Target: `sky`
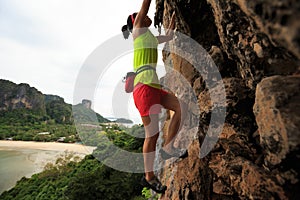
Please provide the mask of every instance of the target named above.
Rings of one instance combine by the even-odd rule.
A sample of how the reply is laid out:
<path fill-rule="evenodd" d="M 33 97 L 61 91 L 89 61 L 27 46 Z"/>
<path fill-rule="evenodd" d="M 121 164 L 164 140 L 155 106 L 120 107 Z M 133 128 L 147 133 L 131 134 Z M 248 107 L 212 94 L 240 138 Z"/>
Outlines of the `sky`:
<path fill-rule="evenodd" d="M 6 79 L 18 84 L 21 83 L 27 83 L 45 94 L 51 94 L 63 97 L 67 103 L 75 104 L 73 96 L 75 84 L 78 74 L 84 63 L 91 53 L 100 45 L 114 36 L 121 34 L 121 27 L 126 23 L 126 19 L 128 15 L 139 10 L 141 6 L 142 0 L 110 0 L 108 1 L 98 0 L 0 0 L 0 79 Z M 123 117 L 117 114 L 112 112 L 112 92 L 115 86 L 121 79 L 125 72 L 131 69 L 132 63 L 132 54 L 127 54 L 114 61 L 110 68 L 99 82 L 98 87 L 95 92 L 95 99 L 93 99 L 93 109 L 100 114 L 106 117 Z M 140 123 L 137 111 L 134 106 L 132 98 L 130 96 L 128 112 L 133 121 Z M 155 1 L 152 2 L 149 12 L 149 16 L 153 19 L 155 11 Z M 119 66 L 126 66 L 126 69 L 119 70 Z"/>

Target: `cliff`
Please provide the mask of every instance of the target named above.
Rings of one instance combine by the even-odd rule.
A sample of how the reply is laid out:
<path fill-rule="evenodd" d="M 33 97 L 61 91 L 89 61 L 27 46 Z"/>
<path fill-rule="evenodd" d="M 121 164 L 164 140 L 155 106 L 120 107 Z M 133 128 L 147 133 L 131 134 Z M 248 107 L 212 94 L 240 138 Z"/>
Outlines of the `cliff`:
<path fill-rule="evenodd" d="M 66 103 L 63 98 L 55 95 L 48 95 L 44 94 L 33 87 L 25 83 L 17 84 L 7 80 L 0 80 L 0 109 L 3 114 L 8 113 L 17 112 L 22 110 L 24 117 L 26 114 L 33 113 L 36 115 L 36 119 L 42 120 L 53 119 L 59 123 L 71 123 L 72 121 L 71 105 Z"/>
<path fill-rule="evenodd" d="M 4 80 L 0 79 L 0 111 L 11 111 L 15 109 L 26 108 L 26 109 L 30 109 L 41 112 L 41 113 L 45 114 L 45 109 L 46 109 L 44 100 L 44 96 L 41 92 L 34 88 L 29 86 L 28 84 L 23 83 L 18 85 L 14 83 L 7 80 Z"/>
<path fill-rule="evenodd" d="M 181 0 L 156 0 L 155 25 L 162 24 L 167 28 L 172 12 L 176 12 L 176 34 L 175 40 L 166 45 L 163 53 L 165 64 L 172 69 L 168 72 L 164 81 L 168 88 L 181 98 L 186 100 L 191 94 L 185 88 L 188 83 L 196 96 L 198 108 L 189 108 L 198 120 L 196 133 L 187 126 L 183 127 L 178 139 L 178 146 L 182 146 L 193 138 L 188 147 L 189 157 L 175 162 L 166 162 L 160 174 L 161 181 L 169 187 L 161 199 L 191 199 L 195 200 L 214 199 L 300 199 L 299 167 L 300 159 L 300 94 L 299 90 L 300 82 L 300 24 L 298 20 L 300 16 L 300 2 L 295 0 L 282 1 L 278 0 L 264 0 L 255 1 L 233 0 Z M 221 132 L 211 150 L 206 156 L 200 156 L 206 136 L 213 138 L 206 133 L 211 124 L 212 115 L 216 108 L 225 110 L 225 121 L 221 124 L 214 124 L 216 129 L 221 128 Z M 217 85 L 221 82 L 225 90 L 225 103 L 223 108 L 214 105 L 219 97 L 212 97 L 216 91 L 220 90 Z M 183 40 L 179 33 L 186 35 L 201 45 L 208 55 L 199 51 L 196 47 Z M 211 57 L 218 70 L 211 70 L 204 67 L 200 73 L 195 64 L 208 65 Z M 176 54 L 176 49 L 189 49 L 188 57 Z M 185 78 L 185 82 L 177 80 L 172 70 L 176 70 Z M 194 62 L 190 62 L 190 56 L 194 58 Z M 220 74 L 221 80 L 215 75 Z M 186 103 L 191 104 L 192 99 Z M 175 53 L 169 50 L 173 48 Z"/>
<path fill-rule="evenodd" d="M 36 121 L 42 121 L 53 120 L 59 124 L 73 124 L 74 119 L 73 115 L 77 116 L 82 115 L 84 122 L 89 122 L 90 119 L 81 113 L 93 113 L 96 117 L 99 122 L 111 122 L 102 116 L 91 109 L 91 100 L 83 100 L 81 104 L 75 105 L 74 104 L 72 113 L 72 105 L 65 102 L 63 98 L 59 96 L 55 95 L 44 94 L 33 87 L 25 83 L 17 84 L 7 80 L 0 79 L 0 105 L 1 117 L 16 118 L 13 120 L 19 121 L 21 120 L 26 121 L 26 116 L 30 116 L 33 114 Z M 20 119 L 19 111 L 24 118 Z M 6 119 L 7 123 L 10 123 L 10 120 Z"/>

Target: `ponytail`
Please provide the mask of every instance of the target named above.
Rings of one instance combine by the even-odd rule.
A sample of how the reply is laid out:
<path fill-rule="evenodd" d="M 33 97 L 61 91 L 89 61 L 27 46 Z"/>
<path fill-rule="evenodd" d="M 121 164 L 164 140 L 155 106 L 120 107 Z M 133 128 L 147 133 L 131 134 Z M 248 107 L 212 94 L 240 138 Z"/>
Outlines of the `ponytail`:
<path fill-rule="evenodd" d="M 133 13 L 133 14 L 128 16 L 127 20 L 127 24 L 123 26 L 122 27 L 121 31 L 122 31 L 124 38 L 127 39 L 129 38 L 130 32 L 132 32 L 134 20 L 137 14 L 138 13 Z"/>
<path fill-rule="evenodd" d="M 129 29 L 128 31 L 128 26 L 126 25 L 125 24 L 122 28 L 123 37 L 126 39 L 128 39 L 130 34 Z"/>

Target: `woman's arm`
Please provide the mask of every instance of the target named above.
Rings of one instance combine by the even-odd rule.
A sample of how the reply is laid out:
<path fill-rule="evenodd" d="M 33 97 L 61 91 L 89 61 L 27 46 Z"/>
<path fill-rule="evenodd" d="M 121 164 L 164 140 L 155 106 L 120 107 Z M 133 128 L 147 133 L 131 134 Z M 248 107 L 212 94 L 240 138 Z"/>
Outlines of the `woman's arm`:
<path fill-rule="evenodd" d="M 138 28 L 142 28 L 144 27 L 145 17 L 147 16 L 151 2 L 151 0 L 143 0 L 143 2 L 140 10 L 137 15 L 135 19 L 134 26 L 134 27 Z"/>
<path fill-rule="evenodd" d="M 170 23 L 169 27 L 166 32 L 166 34 L 164 35 L 157 36 L 157 39 L 159 43 L 162 43 L 167 42 L 173 39 L 174 32 L 175 26 L 175 12 L 173 12 Z"/>

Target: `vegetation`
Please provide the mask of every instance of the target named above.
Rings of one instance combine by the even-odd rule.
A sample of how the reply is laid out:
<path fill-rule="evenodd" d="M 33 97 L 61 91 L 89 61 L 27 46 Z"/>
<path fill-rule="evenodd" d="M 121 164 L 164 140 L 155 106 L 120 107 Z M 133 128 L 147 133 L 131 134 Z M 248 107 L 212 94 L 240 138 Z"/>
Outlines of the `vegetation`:
<path fill-rule="evenodd" d="M 53 199 L 78 199 L 119 200 L 127 199 L 130 200 L 146 200 L 142 195 L 142 190 L 144 195 L 145 196 L 150 194 L 148 190 L 142 188 L 139 183 L 142 174 L 137 174 L 121 172 L 108 167 L 100 162 L 91 155 L 86 156 L 86 157 L 78 163 L 78 159 L 71 154 L 66 154 L 58 159 L 55 164 L 47 164 L 44 171 L 29 178 L 22 178 L 13 189 L 5 192 L 0 196 L 0 199 L 6 200 L 17 199 L 45 199 L 49 200 Z M 130 136 L 134 132 L 141 132 L 143 128 L 139 126 L 132 127 L 134 128 L 124 130 L 117 126 L 107 127 L 102 131 L 102 134 L 106 134 L 110 141 L 121 148 L 131 151 L 141 152 L 141 149 L 143 140 Z M 98 150 L 101 150 L 101 148 L 104 144 L 98 144 Z"/>
<path fill-rule="evenodd" d="M 24 108 L 15 109 L 7 111 L 0 111 L 0 139 L 6 139 L 10 138 L 14 140 L 33 141 L 41 141 L 45 142 L 56 141 L 60 139 L 60 138 L 64 138 L 63 142 L 79 142 L 80 140 L 79 136 L 77 133 L 76 128 L 74 124 L 74 120 L 72 116 L 72 109 L 71 105 L 67 104 L 60 100 L 55 100 L 47 103 L 46 106 L 47 114 L 42 113 L 38 110 L 35 110 Z M 79 110 L 83 113 L 85 111 L 89 113 L 96 113 L 93 115 L 97 116 L 98 123 L 108 122 L 108 120 L 104 118 L 100 115 L 91 110 L 85 108 L 79 104 L 76 106 L 82 108 Z M 88 119 L 84 123 L 89 123 Z M 74 112 L 75 116 L 77 114 Z"/>
<path fill-rule="evenodd" d="M 56 141 L 62 137 L 66 137 L 65 142 L 74 142 L 79 141 L 78 135 L 76 134 L 76 130 L 74 125 L 70 123 L 58 123 L 55 119 L 48 117 L 50 116 L 41 115 L 32 110 L 22 108 L 9 111 L 0 112 L 0 139 L 4 139 L 11 138 L 14 140 L 33 141 L 42 141 L 46 142 L 51 141 Z"/>
<path fill-rule="evenodd" d="M 101 199 L 105 200 L 130 199 L 141 194 L 142 188 L 139 186 L 138 181 L 141 175 L 135 174 L 131 174 L 117 171 L 102 164 L 92 156 L 86 156 L 85 159 L 78 163 L 74 162 L 70 162 L 65 165 L 54 166 L 49 168 L 42 173 L 33 175 L 30 179 L 26 178 L 22 178 L 13 189 L 3 193 L 0 198 L 4 200 L 17 199 L 19 200 L 24 199 L 43 199 L 47 200 L 56 199 Z"/>
<path fill-rule="evenodd" d="M 15 187 L 1 194 L 0 199 L 6 200 L 15 199 L 19 200 L 35 199 L 44 200 L 75 199 L 95 199 L 116 200 L 120 199 L 137 200 L 144 200 L 146 195 L 149 193 L 145 188 L 142 196 L 142 188 L 139 183 L 142 174 L 124 173 L 108 167 L 99 161 L 100 159 L 111 154 L 110 150 L 113 144 L 122 149 L 134 152 L 142 152 L 143 139 L 139 136 L 144 136 L 143 127 L 137 126 L 130 128 L 121 127 L 105 123 L 109 121 L 97 113 L 81 104 L 73 106 L 64 102 L 63 98 L 53 95 L 43 95 L 42 93 L 26 84 L 21 84 L 17 85 L 8 81 L 0 80 L 0 139 L 8 139 L 30 141 L 57 141 L 63 138 L 62 142 L 76 142 L 81 141 L 86 145 L 98 146 L 93 155 L 97 156 L 98 161 L 94 156 L 90 155 L 81 160 L 72 154 L 67 153 L 60 158 L 53 164 L 50 163 L 46 165 L 44 171 L 29 178 L 24 177 L 18 181 Z M 124 119 L 121 119 L 122 122 L 130 122 Z M 126 160 L 132 164 L 135 162 Z"/>
<path fill-rule="evenodd" d="M 74 123 L 74 116 L 82 120 L 78 122 L 91 123 L 104 123 L 109 121 L 94 111 L 80 104 L 73 106 L 64 102 L 64 99 L 55 95 L 45 95 L 27 84 L 20 84 L 18 85 L 9 81 L 0 79 L 0 139 L 5 139 L 10 138 L 14 140 L 49 141 L 56 141 L 63 137 L 65 142 L 73 142 L 80 141 Z M 87 118 L 91 116 L 95 116 L 95 118 Z"/>

